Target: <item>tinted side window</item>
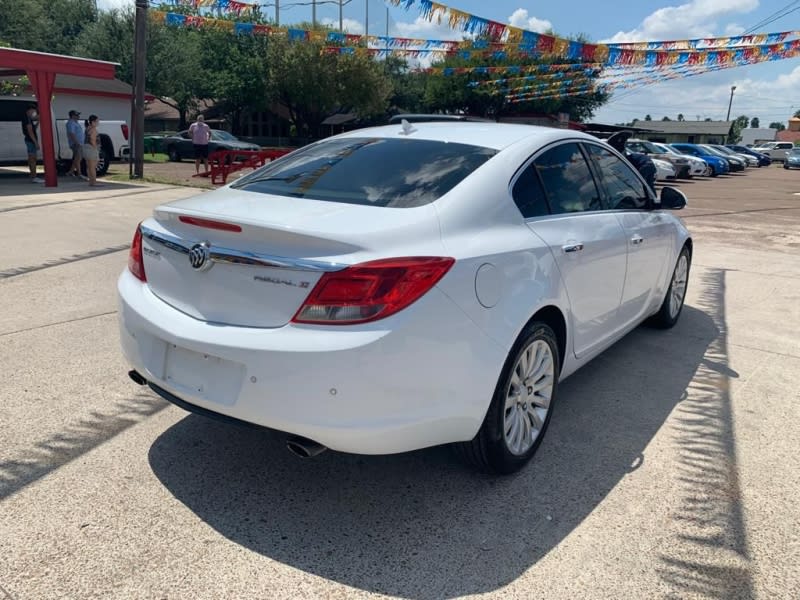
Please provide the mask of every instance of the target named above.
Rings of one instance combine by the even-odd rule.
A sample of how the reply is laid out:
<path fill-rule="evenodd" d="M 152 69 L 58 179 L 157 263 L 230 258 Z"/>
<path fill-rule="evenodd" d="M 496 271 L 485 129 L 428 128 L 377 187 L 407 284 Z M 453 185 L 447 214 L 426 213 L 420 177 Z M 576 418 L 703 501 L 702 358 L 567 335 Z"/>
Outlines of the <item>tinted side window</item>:
<path fill-rule="evenodd" d="M 28 101 L 25 101 L 6 99 L 2 99 L 0 102 L 0 121 L 5 122 L 20 122 L 25 117 L 27 106 L 32 102 Z"/>
<path fill-rule="evenodd" d="M 535 165 L 545 189 L 551 210 L 553 214 L 591 211 L 603 209 L 599 193 L 588 165 L 577 143 L 566 143 L 547 151 L 534 161 Z"/>
<path fill-rule="evenodd" d="M 524 218 L 530 218 L 549 214 L 549 208 L 547 203 L 546 196 L 539 177 L 536 172 L 535 166 L 532 164 L 525 168 L 515 183 L 512 192 L 513 198 Z"/>
<path fill-rule="evenodd" d="M 642 209 L 648 206 L 649 196 L 644 183 L 639 179 L 633 170 L 628 164 L 606 149 L 590 143 L 587 148 L 600 173 L 602 182 L 608 194 L 609 209 Z"/>

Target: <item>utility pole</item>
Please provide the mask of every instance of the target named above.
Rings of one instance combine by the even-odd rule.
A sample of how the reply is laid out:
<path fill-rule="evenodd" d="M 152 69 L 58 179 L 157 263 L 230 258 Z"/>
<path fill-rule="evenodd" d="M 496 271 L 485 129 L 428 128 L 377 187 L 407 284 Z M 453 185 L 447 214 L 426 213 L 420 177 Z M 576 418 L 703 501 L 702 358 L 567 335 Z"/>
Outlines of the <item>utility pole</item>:
<path fill-rule="evenodd" d="M 280 13 L 279 15 L 280 7 L 280 0 L 275 0 L 275 18 L 276 26 L 280 26 Z"/>
<path fill-rule="evenodd" d="M 316 18 L 317 12 L 316 13 L 317 8 L 317 4 L 316 0 L 312 0 L 312 26 L 315 30 L 316 29 L 317 17 Z"/>
<path fill-rule="evenodd" d="M 343 32 L 343 0 L 339 0 L 339 30 L 342 34 Z"/>
<path fill-rule="evenodd" d="M 369 33 L 369 0 L 365 0 L 366 13 L 365 20 L 365 38 L 367 47 L 369 47 L 369 39 L 368 41 Z"/>
<path fill-rule="evenodd" d="M 732 104 L 733 97 L 734 95 L 734 91 L 736 90 L 736 86 L 732 86 L 731 88 L 731 92 L 729 104 L 727 114 L 726 121 L 730 121 L 730 116 Z"/>
<path fill-rule="evenodd" d="M 134 178 L 143 178 L 143 171 L 144 151 L 143 145 L 144 131 L 144 103 L 146 60 L 147 56 L 146 43 L 147 13 L 148 4 L 147 0 L 136 0 L 135 25 L 134 64 L 134 94 L 132 110 L 132 152 L 131 159 L 132 173 L 128 173 Z"/>

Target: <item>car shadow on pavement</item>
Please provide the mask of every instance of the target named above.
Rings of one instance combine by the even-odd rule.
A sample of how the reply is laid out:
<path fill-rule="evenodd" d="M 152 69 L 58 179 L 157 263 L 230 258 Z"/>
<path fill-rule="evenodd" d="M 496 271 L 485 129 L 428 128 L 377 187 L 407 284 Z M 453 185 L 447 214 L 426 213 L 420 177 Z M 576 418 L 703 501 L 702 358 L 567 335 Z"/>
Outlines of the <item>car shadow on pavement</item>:
<path fill-rule="evenodd" d="M 695 378 L 720 334 L 716 312 L 720 298 L 708 296 L 699 308 L 687 306 L 677 327 L 667 332 L 641 327 L 563 383 L 548 435 L 529 467 L 511 478 L 480 475 L 459 463 L 446 446 L 392 456 L 365 457 L 329 452 L 307 461 L 286 452 L 283 435 L 227 425 L 191 414 L 162 434 L 150 448 L 149 460 L 154 473 L 176 498 L 219 533 L 235 543 L 284 564 L 361 590 L 409 598 L 444 598 L 495 591 L 518 578 L 568 536 L 627 474 L 641 467 L 647 459 L 645 449 L 673 411 L 690 398 L 687 390 L 698 383 Z M 692 589 L 691 561 L 675 564 L 668 554 L 652 570 L 678 596 Z M 720 411 L 708 416 L 699 397 L 681 412 L 689 421 L 679 435 L 693 438 L 693 419 L 727 418 Z M 685 448 L 687 462 L 694 452 L 726 452 L 722 437 L 730 432 L 722 428 L 717 439 L 695 440 Z M 709 508 L 687 487 L 685 516 Z M 701 586 L 708 590 L 723 584 L 727 573 L 709 574 Z M 714 365 L 706 367 L 721 377 L 730 376 L 715 348 Z M 694 464 L 687 464 L 687 478 L 704 479 Z"/>
<path fill-rule="evenodd" d="M 65 424 L 62 428 L 29 448 L 17 449 L 13 457 L 0 461 L 0 500 L 3 500 L 34 482 L 44 477 L 118 435 L 132 426 L 170 406 L 168 403 L 150 394 L 140 392 L 130 398 L 121 400 L 102 411 L 93 411 L 76 421 Z"/>

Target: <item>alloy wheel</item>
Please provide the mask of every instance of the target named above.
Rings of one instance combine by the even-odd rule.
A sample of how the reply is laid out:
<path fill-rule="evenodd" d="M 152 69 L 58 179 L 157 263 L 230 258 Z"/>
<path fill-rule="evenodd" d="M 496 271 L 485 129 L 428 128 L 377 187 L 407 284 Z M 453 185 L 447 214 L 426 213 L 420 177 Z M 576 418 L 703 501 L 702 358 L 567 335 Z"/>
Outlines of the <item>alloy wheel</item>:
<path fill-rule="evenodd" d="M 517 456 L 522 456 L 533 446 L 545 423 L 549 411 L 555 383 L 554 357 L 550 345 L 545 341 L 540 339 L 534 341 L 521 352 L 513 369 L 506 392 L 503 429 L 506 446 L 511 453 Z"/>
<path fill-rule="evenodd" d="M 686 291 L 687 287 L 688 265 L 688 260 L 685 254 L 681 254 L 675 269 L 670 290 L 670 298 L 669 311 L 670 317 L 674 319 L 681 309 Z"/>

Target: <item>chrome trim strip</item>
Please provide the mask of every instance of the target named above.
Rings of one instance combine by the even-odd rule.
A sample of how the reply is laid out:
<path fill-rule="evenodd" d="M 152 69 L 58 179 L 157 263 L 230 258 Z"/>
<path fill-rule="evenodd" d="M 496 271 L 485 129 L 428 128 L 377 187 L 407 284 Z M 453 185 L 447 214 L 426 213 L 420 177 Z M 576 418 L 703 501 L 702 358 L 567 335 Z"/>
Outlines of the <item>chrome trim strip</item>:
<path fill-rule="evenodd" d="M 345 269 L 349 265 L 338 263 L 318 261 L 307 259 L 297 259 L 237 250 L 209 244 L 209 260 L 214 263 L 231 264 L 315 272 L 331 272 Z M 184 240 L 170 234 L 156 231 L 141 224 L 140 229 L 143 237 L 176 252 L 187 255 L 196 244 L 201 243 L 201 240 L 195 241 Z"/>

